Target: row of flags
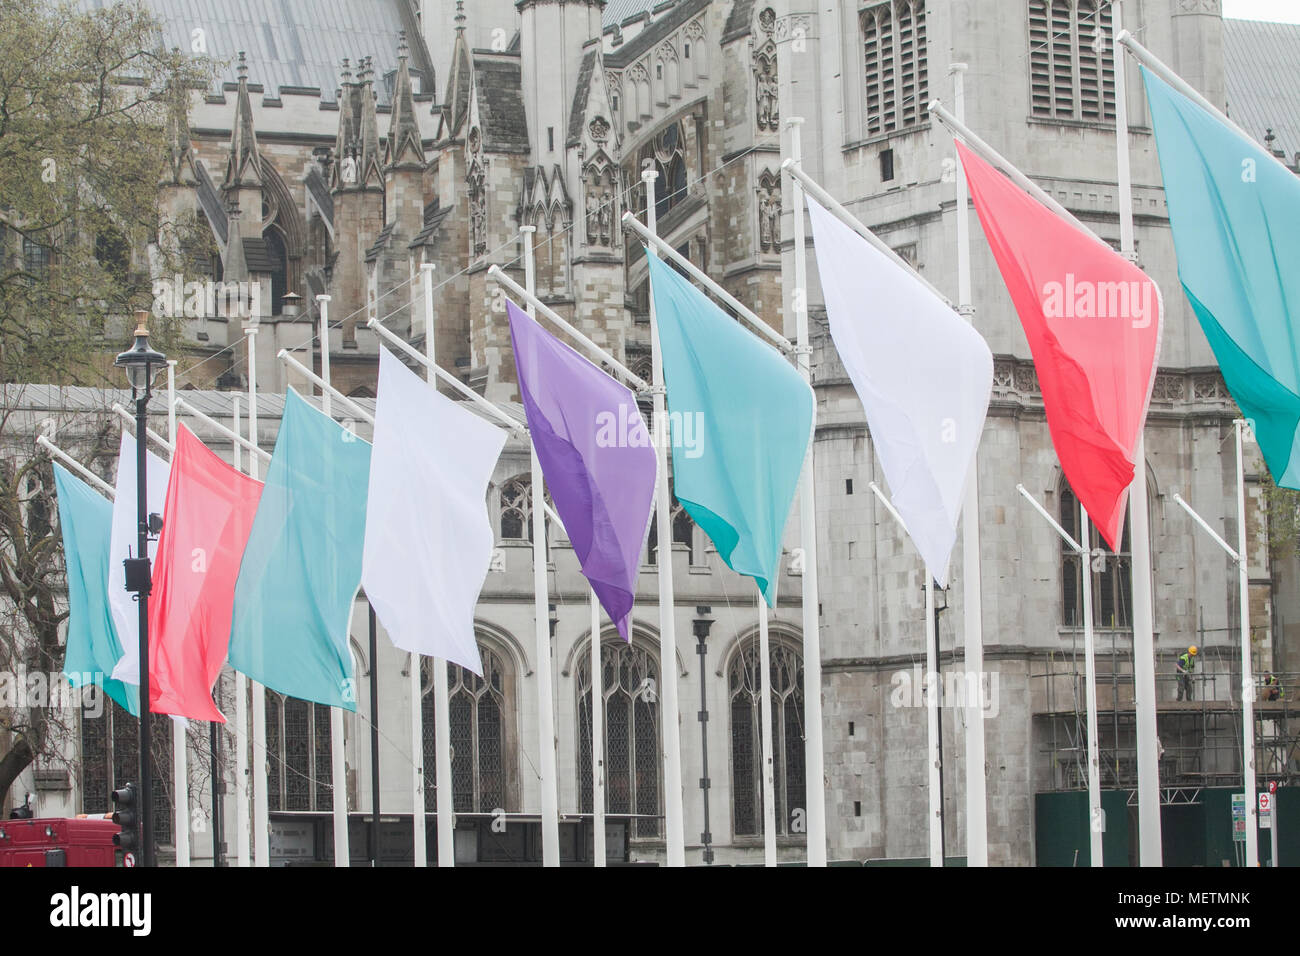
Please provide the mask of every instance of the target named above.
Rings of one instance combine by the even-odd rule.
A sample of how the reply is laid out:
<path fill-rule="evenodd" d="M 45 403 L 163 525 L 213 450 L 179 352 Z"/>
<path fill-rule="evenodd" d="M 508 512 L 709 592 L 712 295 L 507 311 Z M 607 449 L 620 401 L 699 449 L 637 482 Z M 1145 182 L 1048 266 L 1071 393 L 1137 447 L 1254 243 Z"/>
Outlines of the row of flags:
<path fill-rule="evenodd" d="M 265 484 L 240 474 L 181 426 L 170 464 L 149 454 L 149 506 L 164 515 L 151 600 L 151 709 L 180 716 L 223 721 L 210 692 L 224 662 L 281 693 L 349 710 L 356 705 L 348 629 L 357 587 L 362 587 L 396 646 L 481 671 L 472 622 L 494 543 L 485 497 L 506 433 L 433 389 L 382 348 L 373 444 L 360 438 L 290 390 Z M 1067 479 L 1108 543 L 1118 545 L 1161 344 L 1164 305 L 1155 283 L 1107 244 L 1051 211 L 958 141 L 957 149 L 982 226 L 1031 348 L 1052 437 Z M 1300 215 L 1300 184 L 1260 149 L 1145 70 L 1184 289 L 1280 484 L 1300 485 L 1300 459 L 1293 455 L 1300 422 L 1300 354 L 1289 311 L 1300 298 L 1293 224 Z M 808 206 L 832 339 L 862 403 L 893 501 L 932 574 L 944 584 L 992 389 L 992 354 L 980 335 L 918 279 L 809 197 Z M 816 408 L 811 388 L 779 353 L 743 328 L 675 269 L 650 254 L 648 261 L 668 407 L 680 421 L 690 415 L 696 441 L 672 443 L 674 494 L 733 571 L 753 577 L 769 605 L 775 605 L 784 531 L 813 432 Z M 525 419 L 551 495 L 584 574 L 624 640 L 629 637 L 639 564 L 655 499 L 655 454 L 634 394 L 510 303 L 508 317 Z M 135 534 L 134 441 L 123 435 L 115 506 L 56 465 L 72 614 L 66 670 L 109 673 L 104 689 L 127 709 L 135 708 L 135 605 L 120 586 L 120 560 Z"/>

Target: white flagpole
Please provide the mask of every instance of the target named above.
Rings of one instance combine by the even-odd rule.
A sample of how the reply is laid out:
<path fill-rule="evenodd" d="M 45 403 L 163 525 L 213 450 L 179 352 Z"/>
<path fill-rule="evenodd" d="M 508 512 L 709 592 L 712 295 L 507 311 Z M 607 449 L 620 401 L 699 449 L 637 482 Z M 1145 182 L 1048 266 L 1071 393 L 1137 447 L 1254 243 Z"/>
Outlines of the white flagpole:
<path fill-rule="evenodd" d="M 600 606 L 594 590 L 590 593 L 591 631 L 590 663 L 591 669 L 591 715 L 593 822 L 593 866 L 606 867 L 604 763 L 605 762 L 603 672 L 600 623 Z"/>
<path fill-rule="evenodd" d="M 174 840 L 177 867 L 187 867 L 191 866 L 188 769 L 186 742 L 188 722 L 185 718 L 173 716 L 172 722 L 174 816 Z M 167 363 L 168 429 L 169 442 L 174 450 L 176 438 L 175 371 L 177 362 L 170 359 Z"/>
<path fill-rule="evenodd" d="M 248 783 L 249 754 L 248 749 L 248 690 L 246 674 L 235 670 L 235 693 L 236 715 L 234 784 L 236 809 L 236 858 L 238 867 L 247 868 L 250 863 L 251 830 L 250 825 Z M 238 435 L 241 429 L 241 397 L 236 394 L 232 399 L 233 432 Z M 232 442 L 234 467 L 237 471 L 242 470 L 242 448 L 238 441 Z"/>
<path fill-rule="evenodd" d="M 934 578 L 925 564 L 926 670 L 922 683 L 927 711 L 927 759 L 928 769 L 929 855 L 931 867 L 944 866 L 942 804 L 941 800 L 942 774 L 939 752 L 939 676 L 937 671 L 934 585 Z M 868 487 L 898 524 L 904 535 L 908 534 L 905 521 L 873 480 Z"/>
<path fill-rule="evenodd" d="M 1130 493 L 1132 561 L 1133 636 L 1138 786 L 1139 858 L 1142 866 L 1163 866 L 1154 653 L 1154 626 L 1151 559 L 1144 432 L 1140 432 L 1135 451 L 1135 474 Z M 1122 255 L 1136 263 L 1131 174 L 1129 158 L 1126 71 L 1122 52 L 1113 39 L 1123 30 L 1122 0 L 1113 0 L 1112 5 L 1112 54 L 1115 79 L 1118 176 L 1117 183 Z"/>
<path fill-rule="evenodd" d="M 762 781 L 764 864 L 768 867 L 775 867 L 777 863 L 775 807 L 774 769 L 772 731 L 771 682 L 768 606 L 755 581 L 756 605 L 759 620 L 760 698 Z M 664 548 L 660 547 L 660 557 L 662 561 Z"/>
<path fill-rule="evenodd" d="M 984 700 L 981 551 L 980 541 L 978 459 L 972 462 L 962 513 L 963 579 L 963 623 L 967 695 L 965 722 L 966 768 L 967 864 L 971 867 L 988 867 L 987 801 L 985 767 Z M 958 248 L 958 312 L 973 326 L 975 311 L 972 301 L 970 254 L 969 193 L 964 171 L 959 161 L 956 165 L 957 191 L 956 216 Z M 968 64 L 956 63 L 951 66 L 954 82 L 954 110 L 959 121 L 965 122 L 965 102 L 964 79 Z"/>
<path fill-rule="evenodd" d="M 330 707 L 330 722 L 333 839 L 335 867 L 348 867 L 350 863 L 344 729 L 344 716 L 341 708 Z M 319 307 L 319 335 L 321 358 L 322 409 L 327 416 L 332 416 L 332 392 L 330 384 L 329 313 L 330 295 L 322 294 L 315 297 Z"/>
<path fill-rule="evenodd" d="M 558 800 L 552 677 L 552 658 L 548 607 L 547 550 L 544 505 L 544 480 L 535 444 L 530 441 L 534 584 L 534 593 L 538 686 L 538 730 L 541 797 L 541 818 L 544 866 L 559 867 Z M 535 289 L 535 274 L 532 244 L 536 226 L 526 225 L 521 227 L 526 288 L 532 294 Z M 535 311 L 529 302 L 528 313 L 535 318 Z"/>
<path fill-rule="evenodd" d="M 59 459 L 89 483 L 98 488 L 107 497 L 112 501 L 115 497 L 116 489 L 106 482 L 52 442 L 45 434 L 37 436 L 36 443 L 45 448 L 55 457 Z"/>
<path fill-rule="evenodd" d="M 1239 603 L 1239 611 L 1241 634 L 1241 659 L 1243 723 L 1243 770 L 1245 794 L 1246 828 L 1246 866 L 1252 868 L 1259 867 L 1255 759 L 1255 729 L 1254 706 L 1255 689 L 1251 658 L 1248 553 L 1245 501 L 1245 481 L 1243 447 L 1243 420 L 1234 420 L 1238 485 L 1237 496 Z"/>
<path fill-rule="evenodd" d="M 1094 642 L 1092 607 L 1092 588 L 1089 520 L 1083 505 L 1079 504 L 1080 522 L 1080 538 L 1077 542 L 1028 491 L 1022 484 L 1017 484 L 1016 489 L 1048 523 L 1080 559 L 1082 571 L 1082 596 L 1085 644 L 1086 700 L 1088 744 L 1088 778 L 1090 845 L 1090 862 L 1093 867 L 1103 867 L 1103 816 L 1100 803 L 1099 760 Z"/>
<path fill-rule="evenodd" d="M 924 681 L 927 716 L 927 734 L 929 778 L 929 854 L 931 867 L 943 867 L 945 862 L 943 853 L 942 770 L 939 752 L 939 677 L 936 650 L 936 632 L 934 580 L 927 563 L 925 567 L 926 661 L 926 673 Z"/>
<path fill-rule="evenodd" d="M 660 613 L 661 727 L 664 751 L 664 810 L 667 866 L 685 867 L 685 855 L 677 676 L 677 656 L 675 632 L 675 607 L 671 545 L 672 537 L 667 455 L 670 433 L 666 411 L 666 397 L 655 303 L 653 293 L 649 297 L 649 314 L 651 323 L 654 444 L 657 462 L 656 505 L 657 539 L 659 548 L 658 573 Z M 656 232 L 656 173 L 652 168 L 642 171 L 642 179 L 645 185 L 647 230 L 653 236 Z M 647 255 L 657 255 L 652 243 L 647 249 Z"/>
<path fill-rule="evenodd" d="M 450 716 L 447 661 L 434 656 L 431 660 L 431 677 L 434 702 L 435 738 L 435 801 L 437 836 L 437 858 L 439 867 L 455 867 L 454 830 L 454 794 L 450 753 Z M 433 263 L 421 263 L 425 318 L 425 337 L 426 379 L 433 388 L 437 388 L 435 321 L 433 305 Z M 423 713 L 421 708 L 419 718 L 421 722 L 420 746 L 423 747 Z"/>
<path fill-rule="evenodd" d="M 819 622 L 818 557 L 815 498 L 815 434 L 801 472 L 799 491 L 801 546 L 805 555 L 802 580 L 802 607 L 805 721 L 806 837 L 808 867 L 823 867 L 827 865 L 821 659 Z M 796 320 L 796 352 L 798 368 L 804 381 L 811 384 L 811 347 L 809 341 L 803 187 L 800 179 L 792 177 L 794 248 L 794 312 Z M 791 157 L 797 168 L 802 159 L 801 136 L 802 116 L 788 119 Z"/>
<path fill-rule="evenodd" d="M 1092 867 L 1103 867 L 1103 856 L 1104 814 L 1101 807 L 1100 786 L 1100 770 L 1096 684 L 1095 648 L 1092 601 L 1092 583 L 1089 516 L 1080 502 L 1080 557 L 1082 573 L 1082 598 L 1084 621 L 1085 650 L 1086 708 L 1088 743 L 1088 785 L 1089 797 L 1090 861 Z"/>
<path fill-rule="evenodd" d="M 254 866 L 269 867 L 269 797 L 267 771 L 265 687 L 256 681 L 249 681 L 252 689 L 254 816 Z M 256 335 L 259 327 L 253 325 L 246 329 L 248 357 L 249 440 L 256 448 L 258 441 L 258 410 L 256 388 Z M 249 475 L 255 479 L 260 478 L 260 463 L 258 454 L 249 453 Z"/>

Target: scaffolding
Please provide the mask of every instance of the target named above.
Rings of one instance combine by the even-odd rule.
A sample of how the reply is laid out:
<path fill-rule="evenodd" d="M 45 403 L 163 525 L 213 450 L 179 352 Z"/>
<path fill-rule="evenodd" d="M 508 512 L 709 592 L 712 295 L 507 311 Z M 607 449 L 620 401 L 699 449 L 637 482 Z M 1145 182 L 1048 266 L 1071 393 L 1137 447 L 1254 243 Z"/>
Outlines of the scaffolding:
<path fill-rule="evenodd" d="M 1192 674 L 1192 700 L 1178 700 L 1173 652 L 1157 655 L 1157 723 L 1160 781 L 1164 800 L 1182 802 L 1201 788 L 1232 786 L 1241 782 L 1242 719 L 1240 665 L 1231 647 L 1202 648 L 1200 669 Z M 1039 751 L 1047 763 L 1038 790 L 1087 790 L 1088 740 L 1081 638 L 1076 634 L 1072 650 L 1050 654 L 1044 671 L 1030 674 Z M 1100 634 L 1096 643 L 1098 728 L 1101 789 L 1131 790 L 1137 787 L 1136 724 L 1131 646 L 1125 633 Z M 1255 674 L 1255 764 L 1257 778 L 1263 786 L 1274 780 L 1280 786 L 1300 785 L 1300 673 Z M 1269 675 L 1275 683 L 1264 685 Z"/>

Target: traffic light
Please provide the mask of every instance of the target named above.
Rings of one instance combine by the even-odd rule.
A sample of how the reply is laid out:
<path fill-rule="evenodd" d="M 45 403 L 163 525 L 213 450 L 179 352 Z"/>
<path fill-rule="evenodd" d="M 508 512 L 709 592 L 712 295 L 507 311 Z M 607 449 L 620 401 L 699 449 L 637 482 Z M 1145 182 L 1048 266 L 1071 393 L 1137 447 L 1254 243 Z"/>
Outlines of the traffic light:
<path fill-rule="evenodd" d="M 138 823 L 138 804 L 135 784 L 128 782 L 122 787 L 113 791 L 111 797 L 115 807 L 110 820 L 121 828 L 119 832 L 113 836 L 113 844 L 125 851 L 133 851 L 139 846 Z"/>

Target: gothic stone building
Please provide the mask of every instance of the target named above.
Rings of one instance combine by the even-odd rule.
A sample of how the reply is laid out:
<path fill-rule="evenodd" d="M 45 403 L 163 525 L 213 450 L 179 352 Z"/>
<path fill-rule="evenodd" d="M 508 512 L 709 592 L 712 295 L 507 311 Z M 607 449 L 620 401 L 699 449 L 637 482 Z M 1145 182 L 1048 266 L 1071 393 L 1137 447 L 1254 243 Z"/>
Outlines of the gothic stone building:
<path fill-rule="evenodd" d="M 313 358 L 328 347 L 335 384 L 364 402 L 375 393 L 377 338 L 365 325 L 374 316 L 419 347 L 433 333 L 438 363 L 496 402 L 517 401 L 504 308 L 487 272 L 493 263 L 522 279 L 522 242 L 533 243 L 539 295 L 592 338 L 649 377 L 648 287 L 642 250 L 620 228 L 621 215 L 646 210 L 640 171 L 656 170 L 659 233 L 755 311 L 793 337 L 791 191 L 778 169 L 789 148 L 788 117 L 803 117 L 803 166 L 938 287 L 956 298 L 953 144 L 924 108 L 929 98 L 951 98 L 950 63 L 967 63 L 967 122 L 1106 239 L 1118 242 L 1114 73 L 1109 53 L 1110 4 L 1098 0 L 856 0 L 818 5 L 790 0 L 389 0 L 246 9 L 218 0 L 209 23 L 185 4 L 154 0 L 172 45 L 202 47 L 225 65 L 218 82 L 176 116 L 172 172 L 161 191 L 173 217 L 209 227 L 211 276 L 254 281 L 262 291 L 257 377 L 268 394 L 301 385 L 274 358 L 283 347 Z M 867 487 L 881 478 L 862 410 L 830 344 L 812 256 L 808 258 L 818 416 L 815 445 L 823 686 L 803 687 L 798 577 L 785 564 L 772 644 L 780 857 L 802 859 L 804 692 L 824 698 L 828 832 L 832 859 L 921 858 L 927 853 L 924 709 L 903 688 L 924 659 L 921 563 Z M 991 863 L 1034 863 L 1039 795 L 1079 789 L 1080 564 L 1014 491 L 1019 481 L 1071 527 L 1074 501 L 1053 452 L 1026 341 L 980 232 L 974 230 L 974 321 L 997 357 L 993 401 L 978 459 L 986 680 L 992 693 L 985 722 Z M 631 645 L 606 632 L 603 683 L 610 811 L 642 815 L 628 827 L 631 859 L 662 859 L 661 712 L 652 688 L 663 666 L 677 669 L 689 862 L 700 862 L 706 812 L 717 862 L 753 860 L 761 847 L 756 626 L 752 589 L 722 565 L 709 542 L 679 510 L 672 521 L 678 659 L 659 660 L 655 540 L 647 550 Z M 1207 722 L 1196 739 L 1173 706 L 1172 659 L 1191 642 L 1202 645 L 1203 694 L 1228 709 L 1237 643 L 1236 583 L 1223 557 L 1171 500 L 1178 491 L 1231 539 L 1235 532 L 1232 403 L 1179 287 L 1155 148 L 1138 73 L 1127 68 L 1138 261 L 1163 287 L 1167 322 L 1147 435 L 1164 782 L 1229 780 L 1232 731 Z M 550 530 L 551 659 L 538 660 L 533 640 L 527 448 L 510 443 L 490 491 L 500 548 L 478 610 L 486 679 L 453 672 L 454 805 L 462 815 L 537 811 L 536 668 L 554 672 L 562 811 L 591 810 L 587 591 L 563 535 Z M 1268 116 L 1269 96 L 1247 77 L 1242 49 L 1264 49 L 1251 24 L 1223 22 L 1217 0 L 1129 0 L 1125 24 L 1210 99 L 1233 109 L 1262 141 L 1272 126 L 1294 137 L 1296 115 Z M 1128 545 L 1092 564 L 1108 788 L 1122 794 L 1134 786 Z M 330 783 L 325 711 L 294 701 L 272 701 L 273 810 L 328 812 Z M 383 810 L 410 812 L 407 658 L 383 641 L 370 661 L 360 604 L 352 629 L 360 674 L 379 669 Z M 194 320 L 180 380 L 216 411 L 248 373 L 238 320 L 207 315 Z M 1257 672 L 1280 664 L 1266 527 L 1251 520 L 1252 640 Z M 946 825 L 950 856 L 965 852 L 963 714 L 948 709 L 944 722 Z M 369 731 L 360 716 L 348 723 L 348 792 L 353 809 L 369 808 Z M 944 667 L 961 669 L 963 568 L 959 551 L 940 631 Z M 425 322 L 421 265 L 433 264 L 434 331 Z M 329 294 L 330 341 L 314 340 L 319 294 Z M 1300 35 L 1271 32 L 1274 53 L 1294 56 Z M 1260 515 L 1259 466 L 1251 459 L 1251 515 Z M 713 768 L 708 796 L 697 786 L 704 747 Z M 70 799 L 95 810 L 103 795 L 87 792 Z M 797 513 L 788 527 L 787 550 L 798 548 Z M 426 736 L 432 742 L 431 694 L 426 694 Z M 277 398 L 267 404 L 272 439 Z"/>

